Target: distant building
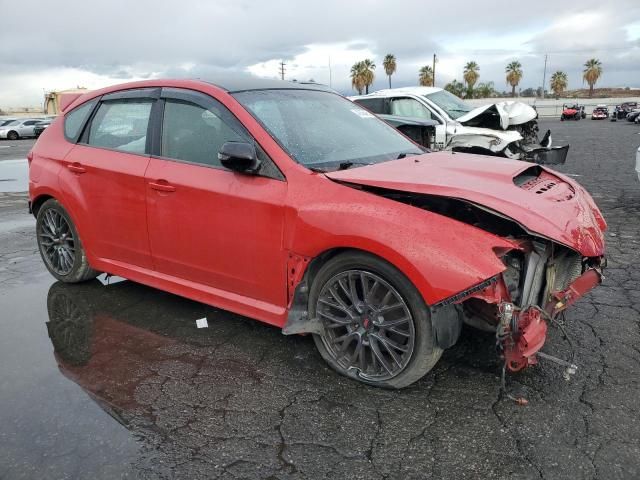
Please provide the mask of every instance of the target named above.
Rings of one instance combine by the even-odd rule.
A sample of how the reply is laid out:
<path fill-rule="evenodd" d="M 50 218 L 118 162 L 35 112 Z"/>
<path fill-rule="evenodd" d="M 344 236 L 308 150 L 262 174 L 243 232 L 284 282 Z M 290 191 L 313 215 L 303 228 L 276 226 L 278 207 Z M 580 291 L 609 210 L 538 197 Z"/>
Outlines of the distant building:
<path fill-rule="evenodd" d="M 63 95 L 68 94 L 86 93 L 88 90 L 83 87 L 78 87 L 74 89 L 63 90 L 59 91 L 52 91 L 45 93 L 44 98 L 44 105 L 43 109 L 45 115 L 56 115 L 60 113 L 60 101 Z"/>

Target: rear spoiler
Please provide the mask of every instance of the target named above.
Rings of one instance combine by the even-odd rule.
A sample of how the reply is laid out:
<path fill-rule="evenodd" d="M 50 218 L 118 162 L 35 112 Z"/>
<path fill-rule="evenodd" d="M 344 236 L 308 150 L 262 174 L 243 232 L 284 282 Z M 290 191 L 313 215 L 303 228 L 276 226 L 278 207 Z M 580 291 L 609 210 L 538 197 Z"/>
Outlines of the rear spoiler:
<path fill-rule="evenodd" d="M 65 113 L 69 106 L 78 98 L 86 93 L 85 91 L 81 93 L 63 93 L 60 95 L 59 106 L 61 113 Z"/>

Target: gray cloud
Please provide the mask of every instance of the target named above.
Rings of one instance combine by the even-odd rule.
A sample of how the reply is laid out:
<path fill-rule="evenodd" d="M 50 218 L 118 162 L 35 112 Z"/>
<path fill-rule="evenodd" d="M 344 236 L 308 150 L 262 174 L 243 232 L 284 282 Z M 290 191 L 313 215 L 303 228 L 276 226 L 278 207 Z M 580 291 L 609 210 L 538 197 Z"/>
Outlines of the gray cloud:
<path fill-rule="evenodd" d="M 531 3 L 529 13 L 509 0 L 492 1 L 490 8 L 478 8 L 477 2 L 461 0 L 455 3 L 412 0 L 397 2 L 327 0 L 320 2 L 221 0 L 216 1 L 116 0 L 96 3 L 74 0 L 56 3 L 54 9 L 48 1 L 30 0 L 28 8 L 10 8 L 10 0 L 0 0 L 0 11 L 4 12 L 0 27 L 0 71 L 6 76 L 31 73 L 35 76 L 54 68 L 75 68 L 111 78 L 123 79 L 156 76 L 211 76 L 222 71 L 243 71 L 249 65 L 281 58 L 290 61 L 306 51 L 306 45 L 340 44 L 353 51 L 365 49 L 372 51 L 379 66 L 375 89 L 387 84 L 380 64 L 385 53 L 393 53 L 399 59 L 395 85 L 415 84 L 419 65 L 429 63 L 432 52 L 437 51 L 441 59 L 460 56 L 477 61 L 481 66 L 481 81 L 493 80 L 500 89 L 504 83 L 505 58 L 513 56 L 523 63 L 525 74 L 522 87 L 541 84 L 543 54 L 550 51 L 552 68 L 561 68 L 569 73 L 574 87 L 580 84 L 581 65 L 588 57 L 597 56 L 605 63 L 604 82 L 614 85 L 635 83 L 640 71 L 639 54 L 640 42 L 628 40 L 624 26 L 640 21 L 640 6 L 636 0 L 621 0 L 606 3 L 599 0 L 543 0 Z M 473 39 L 522 33 L 531 33 L 525 46 L 503 45 L 485 47 Z M 597 15 L 603 27 L 593 31 L 564 25 L 562 21 L 577 16 Z M 334 79 L 339 90 L 349 90 L 348 73 L 336 67 Z M 322 65 L 303 65 L 315 79 L 324 74 Z M 466 49 L 450 48 L 448 43 L 457 38 L 465 38 Z M 51 11 L 51 21 L 42 21 L 41 13 Z"/>

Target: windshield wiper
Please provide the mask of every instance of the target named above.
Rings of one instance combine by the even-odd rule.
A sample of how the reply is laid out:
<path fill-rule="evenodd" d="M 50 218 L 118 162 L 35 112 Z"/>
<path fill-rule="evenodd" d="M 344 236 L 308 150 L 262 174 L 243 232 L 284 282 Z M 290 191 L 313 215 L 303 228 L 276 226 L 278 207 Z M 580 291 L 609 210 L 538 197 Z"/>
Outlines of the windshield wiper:
<path fill-rule="evenodd" d="M 366 165 L 372 165 L 372 163 L 365 162 L 349 161 L 345 161 L 340 163 L 339 162 L 338 170 L 345 170 L 355 165 L 363 166 Z"/>

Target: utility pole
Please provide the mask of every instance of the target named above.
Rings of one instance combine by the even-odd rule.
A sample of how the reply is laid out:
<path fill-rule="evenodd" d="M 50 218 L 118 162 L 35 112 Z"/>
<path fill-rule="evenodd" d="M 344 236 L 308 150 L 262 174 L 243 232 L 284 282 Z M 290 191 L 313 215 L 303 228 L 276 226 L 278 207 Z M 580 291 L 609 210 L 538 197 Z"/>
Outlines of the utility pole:
<path fill-rule="evenodd" d="M 280 70 L 281 79 L 284 80 L 285 70 L 286 63 L 283 62 L 285 61 L 281 61 L 279 70 Z"/>
<path fill-rule="evenodd" d="M 436 67 L 437 57 L 435 53 L 434 52 L 433 56 L 432 79 L 432 87 L 435 87 L 435 77 Z"/>
<path fill-rule="evenodd" d="M 545 54 L 545 59 L 543 75 L 543 81 L 542 85 L 541 98 L 544 99 L 545 95 L 544 96 L 546 78 L 546 74 L 547 64 L 548 54 Z"/>

